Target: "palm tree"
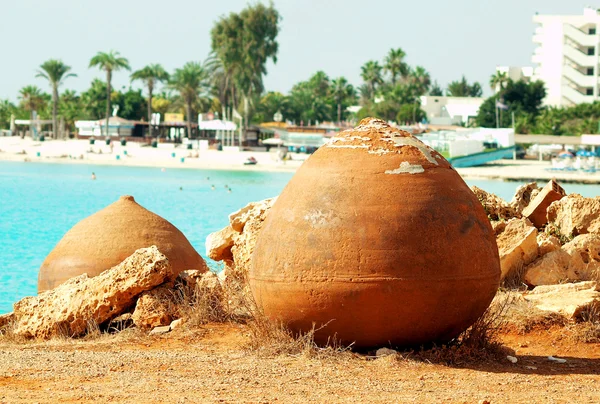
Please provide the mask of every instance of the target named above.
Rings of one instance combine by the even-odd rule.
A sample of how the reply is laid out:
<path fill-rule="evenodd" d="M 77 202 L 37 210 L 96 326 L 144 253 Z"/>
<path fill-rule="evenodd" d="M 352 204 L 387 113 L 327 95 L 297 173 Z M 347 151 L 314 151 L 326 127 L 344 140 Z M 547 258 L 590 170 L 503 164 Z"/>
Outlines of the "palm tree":
<path fill-rule="evenodd" d="M 192 108 L 193 104 L 200 100 L 200 93 L 208 92 L 209 86 L 209 76 L 208 71 L 202 63 L 194 62 L 188 62 L 181 68 L 176 69 L 174 73 L 171 77 L 168 83 L 169 88 L 180 93 L 181 98 L 185 105 L 187 125 L 187 135 L 191 138 Z"/>
<path fill-rule="evenodd" d="M 391 84 L 395 86 L 398 76 L 405 77 L 408 73 L 408 67 L 404 60 L 406 53 L 400 48 L 395 49 L 391 49 L 387 55 L 384 60 L 384 70 L 391 74 Z"/>
<path fill-rule="evenodd" d="M 490 87 L 496 92 L 502 92 L 502 91 L 506 86 L 508 82 L 508 76 L 506 72 L 497 71 L 496 74 L 492 75 L 490 79 Z"/>
<path fill-rule="evenodd" d="M 355 93 L 354 87 L 350 84 L 348 82 L 345 77 L 340 77 L 331 81 L 331 92 L 337 105 L 337 121 L 339 125 L 342 119 L 342 103 L 349 97 L 354 97 Z"/>
<path fill-rule="evenodd" d="M 65 65 L 61 60 L 51 59 L 42 64 L 35 77 L 42 77 L 49 81 L 52 88 L 52 101 L 53 105 L 52 110 L 52 124 L 53 134 L 55 138 L 58 138 L 58 125 L 57 121 L 59 97 L 58 87 L 63 84 L 64 80 L 70 77 L 76 77 L 77 75 L 73 73 L 69 73 L 72 67 Z"/>
<path fill-rule="evenodd" d="M 39 87 L 35 86 L 26 86 L 21 89 L 19 93 L 19 97 L 21 104 L 24 109 L 30 113 L 30 136 L 34 137 L 33 136 L 33 126 L 34 112 L 45 106 L 44 95 L 42 91 Z M 24 138 L 24 132 L 21 137 Z"/>
<path fill-rule="evenodd" d="M 421 66 L 417 66 L 410 74 L 410 80 L 418 89 L 421 94 L 425 94 L 429 88 L 431 84 L 431 78 L 429 73 Z"/>
<path fill-rule="evenodd" d="M 107 52 L 98 52 L 90 61 L 89 67 L 96 67 L 106 72 L 107 90 L 106 120 L 106 135 L 108 138 L 109 132 L 110 104 L 112 71 L 117 71 L 122 69 L 131 70 L 127 59 L 120 56 L 119 52 L 113 51 Z"/>
<path fill-rule="evenodd" d="M 361 68 L 361 76 L 363 80 L 368 86 L 371 97 L 373 97 L 375 93 L 376 86 L 382 83 L 382 68 L 377 61 L 367 61 Z"/>
<path fill-rule="evenodd" d="M 168 80 L 169 75 L 160 64 L 150 64 L 141 69 L 136 71 L 131 74 L 131 80 L 140 80 L 144 82 L 148 89 L 148 115 L 149 131 L 148 133 L 149 137 L 153 137 L 152 130 L 153 132 L 152 121 L 152 107 L 153 91 L 156 83 Z"/>

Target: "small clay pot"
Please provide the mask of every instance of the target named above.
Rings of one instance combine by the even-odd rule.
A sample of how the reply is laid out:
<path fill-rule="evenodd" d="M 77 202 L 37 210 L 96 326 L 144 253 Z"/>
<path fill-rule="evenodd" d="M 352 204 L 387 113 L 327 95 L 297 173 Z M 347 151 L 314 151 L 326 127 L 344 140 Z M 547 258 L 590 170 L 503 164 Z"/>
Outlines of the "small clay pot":
<path fill-rule="evenodd" d="M 408 346 L 453 339 L 471 325 L 488 307 L 499 286 L 500 268 L 495 236 L 481 204 L 459 175 L 441 155 L 408 133 L 393 128 L 382 121 L 367 117 L 354 129 L 342 132 L 314 153 L 299 169 L 274 204 L 259 235 L 249 273 L 249 283 L 256 301 L 268 317 L 285 323 L 295 332 L 309 332 L 314 326 L 316 343 L 323 344 L 334 339 L 357 347 Z"/>
<path fill-rule="evenodd" d="M 38 293 L 55 287 L 71 278 L 85 273 L 92 277 L 120 263 L 138 249 L 155 245 L 169 259 L 173 272 L 173 278 L 182 271 L 188 269 L 207 270 L 206 263 L 180 231 L 168 221 L 137 204 L 132 196 L 122 196 L 118 201 L 81 221 L 67 232 L 43 262 L 40 268 L 38 280 Z"/>

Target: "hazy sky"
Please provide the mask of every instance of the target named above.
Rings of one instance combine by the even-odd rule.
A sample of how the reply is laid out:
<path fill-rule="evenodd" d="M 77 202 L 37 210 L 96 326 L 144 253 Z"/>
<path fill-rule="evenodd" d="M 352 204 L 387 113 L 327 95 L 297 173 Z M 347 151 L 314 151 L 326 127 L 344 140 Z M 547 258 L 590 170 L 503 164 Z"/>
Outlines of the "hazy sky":
<path fill-rule="evenodd" d="M 360 85 L 360 66 L 370 59 L 381 60 L 390 48 L 402 47 L 407 54 L 407 61 L 412 65 L 423 65 L 442 86 L 464 74 L 471 81 L 480 81 L 486 93 L 490 93 L 488 81 L 496 65 L 531 65 L 533 23 L 532 17 L 536 11 L 542 14 L 581 14 L 585 5 L 600 6 L 591 0 L 505 0 L 501 1 L 469 0 L 450 1 L 444 0 L 410 1 L 388 0 L 275 0 L 274 4 L 282 16 L 277 64 L 269 64 L 265 83 L 267 90 L 289 91 L 294 83 L 306 79 L 317 70 L 323 70 L 332 78 L 344 75 L 355 85 Z M 0 0 L 0 98 L 17 99 L 18 90 L 25 85 L 36 84 L 49 92 L 43 79 L 35 78 L 36 68 L 48 58 L 59 58 L 72 67 L 79 77 L 68 79 L 63 89 L 86 90 L 94 77 L 105 78 L 100 71 L 88 68 L 90 58 L 98 51 L 116 50 L 129 59 L 134 70 L 150 63 L 160 63 L 170 71 L 190 60 L 204 60 L 210 50 L 210 29 L 219 17 L 233 11 L 238 12 L 250 2 L 242 0 Z M 117 88 L 129 85 L 128 72 L 117 72 L 112 81 Z"/>

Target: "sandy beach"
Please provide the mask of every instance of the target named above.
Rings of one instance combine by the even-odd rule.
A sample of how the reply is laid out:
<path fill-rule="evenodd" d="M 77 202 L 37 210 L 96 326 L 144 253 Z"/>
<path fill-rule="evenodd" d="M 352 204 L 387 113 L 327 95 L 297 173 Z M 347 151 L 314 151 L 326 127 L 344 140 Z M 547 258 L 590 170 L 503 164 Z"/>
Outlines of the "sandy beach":
<path fill-rule="evenodd" d="M 309 155 L 298 153 L 289 153 L 291 160 L 281 161 L 278 157 L 277 148 L 273 149 L 269 152 L 244 151 L 188 150 L 182 145 L 163 143 L 154 148 L 134 142 L 130 142 L 124 147 L 118 142 L 113 142 L 112 147 L 103 141 L 96 141 L 95 145 L 90 145 L 88 140 L 51 140 L 42 142 L 34 141 L 30 138 L 22 139 L 18 137 L 0 137 L 0 160 L 71 164 L 84 164 L 172 168 L 216 169 L 225 170 L 282 171 L 294 172 Z M 249 157 L 254 157 L 257 161 L 257 165 L 243 165 Z"/>
<path fill-rule="evenodd" d="M 51 140 L 42 142 L 34 141 L 30 138 L 8 137 L 0 137 L 0 160 L 71 164 L 86 164 L 172 168 L 295 172 L 310 155 L 301 153 L 288 153 L 292 160 L 280 161 L 277 150 L 272 148 L 270 152 L 260 151 L 246 151 L 188 150 L 182 145 L 178 145 L 163 143 L 154 148 L 130 141 L 125 147 L 118 142 L 113 142 L 112 148 L 103 141 L 96 141 L 95 145 L 90 145 L 88 140 Z M 593 173 L 552 171 L 550 162 L 533 160 L 510 160 L 501 160 L 478 167 L 456 168 L 462 177 L 468 179 L 485 179 L 522 182 L 537 181 L 543 182 L 553 179 L 566 183 L 600 184 L 600 173 Z M 259 162 L 255 165 L 243 165 L 249 157 L 254 157 Z"/>

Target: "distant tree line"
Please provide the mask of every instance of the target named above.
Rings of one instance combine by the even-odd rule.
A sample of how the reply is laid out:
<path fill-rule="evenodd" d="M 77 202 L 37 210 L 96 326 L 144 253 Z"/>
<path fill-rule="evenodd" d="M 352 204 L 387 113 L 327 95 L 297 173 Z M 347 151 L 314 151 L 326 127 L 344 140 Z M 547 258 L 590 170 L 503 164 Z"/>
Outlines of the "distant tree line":
<path fill-rule="evenodd" d="M 47 80 L 49 93 L 34 85 L 27 85 L 20 90 L 17 103 L 0 99 L 0 128 L 9 127 L 11 115 L 18 119 L 31 119 L 35 110 L 41 119 L 52 119 L 55 134 L 61 119 L 67 129 L 73 131 L 75 120 L 109 119 L 113 106 L 118 106 L 118 115 L 129 120 L 151 120 L 152 113 L 178 112 L 185 115 L 189 132 L 198 112 L 211 112 L 230 120 L 241 116 L 243 125 L 272 121 L 277 113 L 284 120 L 304 125 L 325 121 L 338 122 L 372 116 L 400 123 L 421 122 L 426 116 L 420 105 L 420 96 L 482 97 L 483 89 L 479 82 L 470 82 L 463 76 L 442 89 L 423 66 L 410 66 L 406 61 L 406 53 L 400 48 L 392 48 L 381 61 L 369 60 L 360 68 L 361 84 L 356 88 L 344 77 L 330 78 L 324 71 L 318 71 L 309 78 L 294 85 L 288 94 L 265 90 L 263 81 L 268 61 L 277 62 L 280 15 L 271 2 L 268 6 L 258 3 L 247 7 L 239 13 L 230 13 L 216 21 L 210 32 L 212 52 L 202 61 L 191 61 L 169 73 L 160 64 L 151 64 L 131 73 L 130 80 L 143 83 L 143 90 L 127 86 L 116 90 L 112 85 L 113 75 L 131 68 L 128 60 L 115 51 L 99 52 L 90 59 L 89 68 L 99 68 L 105 75 L 105 80 L 94 79 L 86 91 L 60 90 L 77 75 L 62 60 L 52 59 L 40 65 L 35 76 Z M 485 100 L 473 124 L 490 127 L 508 127 L 514 125 L 518 133 L 542 133 L 564 135 L 599 132 L 600 103 L 584 104 L 568 108 L 542 108 L 545 90 L 542 82 L 511 81 L 505 73 L 499 72 L 490 78 L 490 86 L 496 93 Z M 349 112 L 349 106 L 360 106 L 360 111 Z"/>

